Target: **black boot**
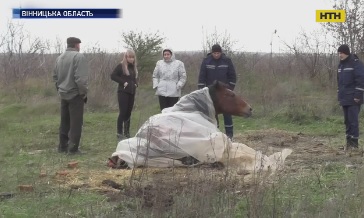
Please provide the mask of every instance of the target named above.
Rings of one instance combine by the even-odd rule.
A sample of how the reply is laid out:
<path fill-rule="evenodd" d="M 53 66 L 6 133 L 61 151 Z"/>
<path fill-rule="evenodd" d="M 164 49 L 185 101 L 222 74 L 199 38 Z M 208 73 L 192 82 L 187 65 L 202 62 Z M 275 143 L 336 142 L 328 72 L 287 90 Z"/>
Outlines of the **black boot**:
<path fill-rule="evenodd" d="M 352 138 L 352 146 L 356 148 L 358 148 L 359 147 L 358 140 L 357 138 Z"/>
<path fill-rule="evenodd" d="M 359 147 L 358 143 L 358 139 L 354 138 L 350 138 L 352 137 L 348 138 L 347 137 L 347 141 L 346 146 L 349 148 L 357 148 Z"/>
<path fill-rule="evenodd" d="M 68 143 L 69 139 L 67 135 L 61 134 L 59 135 L 59 139 L 58 152 L 61 153 L 67 153 L 68 151 Z"/>
<path fill-rule="evenodd" d="M 119 133 L 117 133 L 117 139 L 118 141 L 122 141 L 124 138 L 123 134 Z"/>
<path fill-rule="evenodd" d="M 130 117 L 128 120 L 124 122 L 124 135 L 126 138 L 130 138 Z"/>
<path fill-rule="evenodd" d="M 82 154 L 84 153 L 79 150 L 79 146 L 74 144 L 73 143 L 73 147 L 72 145 L 68 151 L 69 154 Z"/>
<path fill-rule="evenodd" d="M 346 143 L 344 147 L 344 150 L 349 150 L 351 147 L 351 138 L 350 137 L 346 137 Z"/>
<path fill-rule="evenodd" d="M 355 144 L 352 137 L 348 136 L 347 135 L 346 140 L 345 150 L 349 150 L 354 147 L 355 147 Z"/>
<path fill-rule="evenodd" d="M 118 119 L 117 128 L 117 134 L 116 134 L 118 142 L 123 140 L 124 139 L 123 132 L 124 126 L 124 122 L 120 119 Z"/>
<path fill-rule="evenodd" d="M 68 151 L 68 145 L 63 145 L 59 144 L 58 148 L 58 152 L 61 153 L 67 153 Z"/>
<path fill-rule="evenodd" d="M 349 156 L 363 156 L 363 152 L 362 149 L 359 148 L 358 139 L 356 138 L 349 138 L 347 141 L 347 151 L 349 154 Z"/>

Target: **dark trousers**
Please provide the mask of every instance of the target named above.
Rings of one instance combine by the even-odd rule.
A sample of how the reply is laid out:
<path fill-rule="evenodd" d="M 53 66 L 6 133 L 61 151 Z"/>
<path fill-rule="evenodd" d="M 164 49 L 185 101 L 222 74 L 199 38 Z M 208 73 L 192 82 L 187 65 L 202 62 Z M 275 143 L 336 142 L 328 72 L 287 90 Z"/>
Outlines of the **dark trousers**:
<path fill-rule="evenodd" d="M 127 137 L 130 137 L 130 120 L 132 111 L 134 104 L 135 95 L 123 92 L 118 92 L 119 115 L 118 117 L 117 124 L 117 133 L 123 135 Z"/>
<path fill-rule="evenodd" d="M 360 105 L 350 105 L 348 106 L 343 106 L 344 117 L 344 121 L 346 128 L 346 138 L 350 138 L 357 139 L 359 138 L 359 119 Z"/>
<path fill-rule="evenodd" d="M 225 130 L 226 135 L 231 139 L 233 138 L 233 123 L 232 116 L 228 114 L 223 114 Z M 216 115 L 217 125 L 219 128 L 219 120 L 218 115 Z"/>
<path fill-rule="evenodd" d="M 180 97 L 172 97 L 158 96 L 159 98 L 159 103 L 161 112 L 164 108 L 175 106 L 174 105 L 178 102 L 179 98 Z"/>
<path fill-rule="evenodd" d="M 77 151 L 79 146 L 82 130 L 83 123 L 84 105 L 84 99 L 79 95 L 70 100 L 66 100 L 62 99 L 61 102 L 61 119 L 59 131 L 59 141 L 60 139 L 59 150 L 62 151 L 67 151 L 68 147 L 71 146 L 70 151 Z"/>

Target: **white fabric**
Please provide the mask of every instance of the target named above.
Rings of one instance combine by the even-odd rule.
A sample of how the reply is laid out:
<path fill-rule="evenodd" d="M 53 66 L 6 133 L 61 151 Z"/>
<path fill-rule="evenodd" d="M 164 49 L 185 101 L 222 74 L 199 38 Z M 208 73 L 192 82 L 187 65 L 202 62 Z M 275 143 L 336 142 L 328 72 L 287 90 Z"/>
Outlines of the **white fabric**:
<path fill-rule="evenodd" d="M 157 61 L 156 66 L 153 72 L 153 89 L 156 89 L 156 95 L 168 97 L 181 97 L 181 88 L 185 85 L 187 77 L 185 67 L 183 62 L 175 59 L 174 53 L 172 49 L 167 49 L 172 51 L 172 55 L 170 61 L 161 60 Z M 163 58 L 163 53 L 162 56 Z"/>
<path fill-rule="evenodd" d="M 178 103 L 174 106 L 163 110 L 162 113 L 150 117 L 142 126 L 134 137 L 119 142 L 115 151 L 111 156 L 117 156 L 121 159 L 127 162 L 129 167 L 145 166 L 158 167 L 186 166 L 178 159 L 188 156 L 191 156 L 203 163 L 208 163 L 221 162 L 225 164 L 237 164 L 243 167 L 247 170 L 252 170 L 274 168 L 283 163 L 285 158 L 290 154 L 290 150 L 279 152 L 269 157 L 265 156 L 251 148 L 241 143 L 232 143 L 225 134 L 218 129 L 216 123 L 214 107 L 207 86 L 182 97 Z"/>

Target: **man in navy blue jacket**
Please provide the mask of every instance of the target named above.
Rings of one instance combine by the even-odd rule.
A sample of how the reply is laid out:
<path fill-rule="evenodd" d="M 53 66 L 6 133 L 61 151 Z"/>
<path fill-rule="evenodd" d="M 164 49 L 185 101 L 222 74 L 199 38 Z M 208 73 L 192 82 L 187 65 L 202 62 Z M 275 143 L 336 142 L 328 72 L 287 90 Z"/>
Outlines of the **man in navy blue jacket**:
<path fill-rule="evenodd" d="M 338 99 L 343 109 L 344 115 L 344 120 L 346 128 L 346 150 L 351 152 L 353 150 L 359 151 L 359 146 L 358 142 L 359 136 L 359 115 L 361 104 L 363 104 L 364 78 L 364 67 L 363 63 L 359 60 L 357 56 L 353 54 L 351 54 L 348 45 L 344 44 L 338 48 L 338 53 L 340 60 L 337 77 L 338 85 Z"/>
<path fill-rule="evenodd" d="M 201 65 L 198 82 L 198 87 L 199 89 L 203 88 L 212 84 L 215 80 L 223 82 L 229 85 L 231 90 L 234 90 L 235 85 L 236 81 L 236 74 L 234 66 L 230 58 L 226 57 L 224 53 L 222 53 L 222 49 L 220 45 L 216 44 L 212 46 L 211 51 L 203 61 Z M 223 114 L 226 135 L 232 140 L 233 134 L 233 125 L 232 116 L 227 114 Z M 217 122 L 219 126 L 218 116 L 216 116 Z"/>

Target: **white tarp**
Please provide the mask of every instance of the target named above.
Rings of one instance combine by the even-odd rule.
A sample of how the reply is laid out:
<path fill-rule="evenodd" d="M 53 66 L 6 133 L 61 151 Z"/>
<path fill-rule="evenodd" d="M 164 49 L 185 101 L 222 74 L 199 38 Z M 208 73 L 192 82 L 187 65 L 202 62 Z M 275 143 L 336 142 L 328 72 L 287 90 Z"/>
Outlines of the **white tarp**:
<path fill-rule="evenodd" d="M 232 163 L 237 164 L 243 167 L 247 170 L 254 170 L 264 168 L 275 168 L 284 162 L 285 158 L 292 152 L 288 149 L 274 154 L 269 157 L 263 155 L 259 152 L 241 143 L 232 143 L 217 127 L 214 107 L 207 87 L 196 91 L 182 97 L 178 103 L 174 106 L 163 110 L 162 113 L 150 117 L 142 126 L 133 138 L 126 139 L 119 142 L 115 151 L 111 156 L 117 156 L 128 164 L 131 168 L 140 166 L 161 167 L 186 166 L 179 159 L 187 156 L 191 156 L 198 160 L 199 164 L 204 163 L 208 163 L 221 162 L 225 164 Z"/>

